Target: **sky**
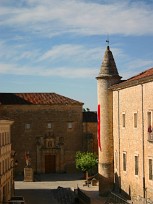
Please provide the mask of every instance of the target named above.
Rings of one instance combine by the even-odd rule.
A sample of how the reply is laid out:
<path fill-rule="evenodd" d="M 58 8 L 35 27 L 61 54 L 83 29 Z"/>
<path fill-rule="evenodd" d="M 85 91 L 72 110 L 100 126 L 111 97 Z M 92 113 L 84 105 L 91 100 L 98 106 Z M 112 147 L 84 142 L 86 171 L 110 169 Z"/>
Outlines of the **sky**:
<path fill-rule="evenodd" d="M 98 76 L 107 44 L 106 41 L 109 37 L 109 44 L 112 52 L 120 75 L 125 79 L 129 78 L 153 66 L 153 0 L 56 0 L 0 0 L 0 92 L 20 93 L 45 92 L 45 93 L 52 92 L 71 98 L 84 103 L 84 108 L 88 108 L 92 111 L 97 111 L 97 82 L 96 77 Z"/>

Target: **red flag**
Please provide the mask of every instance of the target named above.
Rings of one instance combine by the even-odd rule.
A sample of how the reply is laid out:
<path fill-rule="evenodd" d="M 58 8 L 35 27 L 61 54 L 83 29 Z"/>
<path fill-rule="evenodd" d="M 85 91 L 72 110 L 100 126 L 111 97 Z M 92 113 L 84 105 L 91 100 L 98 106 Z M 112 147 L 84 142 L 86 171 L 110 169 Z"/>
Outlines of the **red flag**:
<path fill-rule="evenodd" d="M 98 146 L 101 152 L 101 148 L 100 135 L 100 104 L 98 104 L 98 133 L 97 131 L 98 137 Z"/>

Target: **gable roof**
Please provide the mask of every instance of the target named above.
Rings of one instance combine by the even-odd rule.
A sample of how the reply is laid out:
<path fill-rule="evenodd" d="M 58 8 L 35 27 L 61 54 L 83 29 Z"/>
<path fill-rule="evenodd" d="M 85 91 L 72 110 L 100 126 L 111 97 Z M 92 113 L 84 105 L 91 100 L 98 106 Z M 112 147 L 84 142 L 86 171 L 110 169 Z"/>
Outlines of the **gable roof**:
<path fill-rule="evenodd" d="M 62 105 L 66 104 L 77 105 L 82 105 L 84 104 L 80 102 L 69 98 L 55 93 L 0 93 L 0 104 L 3 105 L 15 105 L 20 104 L 24 105 L 28 104 L 35 105 L 54 105 L 58 104 Z"/>
<path fill-rule="evenodd" d="M 112 86 L 111 87 L 112 90 L 115 90 L 124 88 L 128 87 L 133 86 L 144 83 L 151 81 L 153 81 L 153 68 L 150 68 L 146 70 L 126 80 L 122 81 L 119 83 Z"/>

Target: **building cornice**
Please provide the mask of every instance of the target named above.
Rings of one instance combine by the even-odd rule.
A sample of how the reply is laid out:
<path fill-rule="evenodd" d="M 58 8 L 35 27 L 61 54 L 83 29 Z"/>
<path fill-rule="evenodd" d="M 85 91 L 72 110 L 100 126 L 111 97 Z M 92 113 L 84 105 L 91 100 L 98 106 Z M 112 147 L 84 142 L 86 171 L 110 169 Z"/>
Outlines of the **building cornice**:
<path fill-rule="evenodd" d="M 110 87 L 110 89 L 114 91 L 127 88 L 134 86 L 141 85 L 139 84 L 144 84 L 150 82 L 152 82 L 153 80 L 153 75 L 146 77 L 144 77 L 139 79 L 131 80 L 133 79 L 129 80 L 131 79 L 122 82 L 118 84 L 115 84 Z"/>

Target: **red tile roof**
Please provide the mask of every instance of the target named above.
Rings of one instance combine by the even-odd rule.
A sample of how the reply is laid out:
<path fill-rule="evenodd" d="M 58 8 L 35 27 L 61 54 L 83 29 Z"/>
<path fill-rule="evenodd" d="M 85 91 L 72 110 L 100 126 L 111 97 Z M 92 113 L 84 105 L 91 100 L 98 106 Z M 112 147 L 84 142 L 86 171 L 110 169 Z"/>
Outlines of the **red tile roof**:
<path fill-rule="evenodd" d="M 132 77 L 126 80 L 129 81 L 136 80 L 140 79 L 151 76 L 152 74 L 153 76 L 153 68 L 149 68 L 151 69 L 146 70 L 143 72 L 139 73 L 139 74 Z"/>
<path fill-rule="evenodd" d="M 151 69 L 148 69 L 128 79 L 123 81 L 121 81 L 117 84 L 112 85 L 111 88 L 112 90 L 123 89 L 123 88 L 137 85 L 141 83 L 145 83 L 149 81 L 153 81 L 153 68 L 149 68 Z"/>
<path fill-rule="evenodd" d="M 80 102 L 69 98 L 55 93 L 0 93 L 0 104 L 3 105 L 21 104 L 25 104 L 42 105 L 49 105 L 62 104 L 60 105 L 69 104 L 73 104 L 82 105 L 84 104 Z"/>

